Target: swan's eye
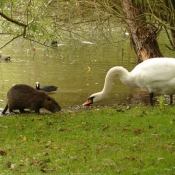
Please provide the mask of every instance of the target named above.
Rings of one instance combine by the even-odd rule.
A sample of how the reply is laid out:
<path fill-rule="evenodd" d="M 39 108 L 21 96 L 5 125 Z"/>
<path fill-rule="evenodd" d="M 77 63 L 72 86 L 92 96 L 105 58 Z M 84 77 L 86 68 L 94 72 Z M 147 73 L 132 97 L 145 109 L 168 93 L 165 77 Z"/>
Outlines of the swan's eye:
<path fill-rule="evenodd" d="M 96 96 L 92 96 L 88 98 L 88 100 L 92 100 L 93 102 L 93 100 L 95 97 Z"/>

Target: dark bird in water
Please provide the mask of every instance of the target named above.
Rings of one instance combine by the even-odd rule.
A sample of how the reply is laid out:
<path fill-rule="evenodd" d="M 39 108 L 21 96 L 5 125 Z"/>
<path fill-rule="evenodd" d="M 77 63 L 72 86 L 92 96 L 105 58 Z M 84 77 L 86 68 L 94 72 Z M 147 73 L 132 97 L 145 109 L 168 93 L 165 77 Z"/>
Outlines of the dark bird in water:
<path fill-rule="evenodd" d="M 63 43 L 57 43 L 59 42 L 54 40 L 52 41 L 48 44 L 48 46 L 53 47 L 58 47 L 66 45 Z"/>
<path fill-rule="evenodd" d="M 54 40 L 50 42 L 49 45 L 50 46 L 57 46 L 58 42 Z"/>
<path fill-rule="evenodd" d="M 9 56 L 5 57 L 1 57 L 0 55 L 0 61 L 10 61 L 11 59 L 11 57 Z"/>
<path fill-rule="evenodd" d="M 49 92 L 56 91 L 58 87 L 52 85 L 50 86 L 46 86 L 40 87 L 40 83 L 38 82 L 36 82 L 36 88 L 37 90 L 41 90 L 47 92 Z"/>

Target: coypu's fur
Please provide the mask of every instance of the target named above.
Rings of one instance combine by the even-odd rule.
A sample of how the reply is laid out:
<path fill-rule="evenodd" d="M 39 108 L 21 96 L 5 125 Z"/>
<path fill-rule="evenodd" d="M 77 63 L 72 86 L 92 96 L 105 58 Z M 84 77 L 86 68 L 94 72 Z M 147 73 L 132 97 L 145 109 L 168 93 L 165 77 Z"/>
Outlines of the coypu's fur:
<path fill-rule="evenodd" d="M 21 113 L 24 112 L 24 109 L 28 109 L 33 110 L 37 113 L 39 113 L 40 108 L 44 108 L 52 112 L 56 112 L 61 110 L 61 108 L 57 102 L 51 97 L 44 92 L 43 91 L 39 91 L 35 89 L 34 88 L 24 84 L 17 84 L 10 89 L 7 94 L 7 103 L 3 111 L 2 110 L 2 114 L 6 114 L 5 113 L 9 107 L 9 109 L 10 112 L 14 112 L 12 111 L 18 109 Z"/>

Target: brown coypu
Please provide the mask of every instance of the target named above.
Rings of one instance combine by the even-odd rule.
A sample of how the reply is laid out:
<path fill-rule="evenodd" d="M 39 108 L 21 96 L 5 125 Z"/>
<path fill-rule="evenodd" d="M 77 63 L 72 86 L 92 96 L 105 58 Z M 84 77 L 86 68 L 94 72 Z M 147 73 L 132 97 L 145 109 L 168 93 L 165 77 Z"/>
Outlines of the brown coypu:
<path fill-rule="evenodd" d="M 10 89 L 7 94 L 7 103 L 3 111 L 2 110 L 2 114 L 6 114 L 5 113 L 9 107 L 9 112 L 13 112 L 13 110 L 18 109 L 21 113 L 24 112 L 24 109 L 28 109 L 33 110 L 37 113 L 39 113 L 40 108 L 44 108 L 52 112 L 56 112 L 61 110 L 61 108 L 57 102 L 51 97 L 44 92 L 43 91 L 39 91 L 35 89 L 34 88 L 24 84 L 17 84 Z"/>

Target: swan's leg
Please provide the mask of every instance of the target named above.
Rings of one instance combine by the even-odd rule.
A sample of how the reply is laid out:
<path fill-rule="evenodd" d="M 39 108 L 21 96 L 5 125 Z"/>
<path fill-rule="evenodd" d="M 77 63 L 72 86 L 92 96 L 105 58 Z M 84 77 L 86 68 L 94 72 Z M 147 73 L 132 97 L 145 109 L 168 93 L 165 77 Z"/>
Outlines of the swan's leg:
<path fill-rule="evenodd" d="M 150 93 L 150 104 L 153 105 L 153 99 L 154 93 Z"/>
<path fill-rule="evenodd" d="M 173 103 L 173 95 L 170 95 L 170 105 L 174 104 Z"/>

